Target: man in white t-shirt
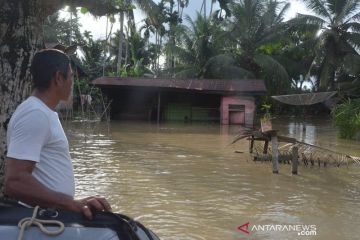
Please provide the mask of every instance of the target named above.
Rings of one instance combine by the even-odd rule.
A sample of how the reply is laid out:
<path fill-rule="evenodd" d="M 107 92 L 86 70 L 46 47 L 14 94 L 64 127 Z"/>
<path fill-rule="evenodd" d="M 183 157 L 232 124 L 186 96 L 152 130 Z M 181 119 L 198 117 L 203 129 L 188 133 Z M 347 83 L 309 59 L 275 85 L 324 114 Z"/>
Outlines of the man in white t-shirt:
<path fill-rule="evenodd" d="M 75 190 L 73 169 L 69 151 L 69 145 L 55 109 L 61 100 L 67 101 L 71 95 L 73 84 L 73 74 L 70 64 L 69 57 L 59 50 L 47 49 L 38 52 L 34 57 L 31 68 L 31 74 L 33 75 L 34 91 L 31 96 L 18 106 L 11 119 L 8 126 L 7 139 L 8 147 L 5 172 L 5 194 L 31 206 L 52 207 L 81 212 L 88 218 L 92 219 L 92 210 L 103 211 L 110 211 L 111 207 L 104 197 L 90 197 L 78 200 L 74 199 Z"/>

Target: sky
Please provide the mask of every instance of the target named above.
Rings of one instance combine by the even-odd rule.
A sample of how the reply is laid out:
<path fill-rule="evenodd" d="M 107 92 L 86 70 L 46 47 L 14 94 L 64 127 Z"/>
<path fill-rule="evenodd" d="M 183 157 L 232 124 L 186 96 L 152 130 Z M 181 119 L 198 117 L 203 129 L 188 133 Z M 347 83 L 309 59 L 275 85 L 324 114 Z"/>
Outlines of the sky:
<path fill-rule="evenodd" d="M 90 31 L 95 39 L 104 39 L 106 32 L 106 17 L 96 18 L 88 14 L 80 14 L 81 32 L 84 32 L 85 30 Z M 295 17 L 297 13 L 308 13 L 311 11 L 307 10 L 302 0 L 289 0 L 291 6 L 289 10 L 286 15 L 286 19 L 289 19 Z M 184 9 L 184 17 L 187 13 L 188 16 L 194 17 L 197 11 L 200 11 L 202 3 L 202 0 L 190 0 L 188 7 Z M 140 10 L 135 10 L 135 21 L 140 27 L 142 24 L 141 22 L 144 16 Z M 120 28 L 118 20 L 114 25 L 113 32 Z M 65 18 L 70 16 L 63 10 L 60 16 Z M 210 11 L 210 6 L 211 0 L 207 0 L 207 10 Z"/>

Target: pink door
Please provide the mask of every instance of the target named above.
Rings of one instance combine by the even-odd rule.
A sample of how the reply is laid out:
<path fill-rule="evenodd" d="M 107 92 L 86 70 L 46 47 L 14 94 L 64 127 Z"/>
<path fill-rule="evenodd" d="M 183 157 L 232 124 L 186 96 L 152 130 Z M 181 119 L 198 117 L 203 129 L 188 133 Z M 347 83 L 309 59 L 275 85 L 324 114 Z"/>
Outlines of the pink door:
<path fill-rule="evenodd" d="M 245 112 L 243 111 L 232 111 L 230 112 L 229 113 L 229 124 L 238 124 L 245 125 Z"/>

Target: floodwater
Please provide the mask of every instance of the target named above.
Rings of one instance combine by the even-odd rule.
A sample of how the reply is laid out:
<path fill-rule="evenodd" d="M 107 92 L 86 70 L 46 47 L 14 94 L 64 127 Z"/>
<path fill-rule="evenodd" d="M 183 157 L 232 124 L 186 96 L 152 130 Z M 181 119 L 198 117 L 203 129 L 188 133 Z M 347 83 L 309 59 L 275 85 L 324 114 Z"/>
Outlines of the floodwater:
<path fill-rule="evenodd" d="M 254 163 L 248 155 L 248 144 L 245 139 L 233 145 L 229 145 L 240 126 L 221 126 L 217 124 L 171 123 L 160 125 L 135 122 L 130 123 L 118 122 L 105 123 L 73 122 L 65 122 L 64 126 L 70 141 L 77 188 L 77 198 L 96 194 L 106 196 L 116 212 L 124 213 L 138 220 L 158 234 L 161 239 L 177 240 L 270 239 L 329 240 L 334 239 L 360 239 L 360 167 L 299 167 L 299 175 L 293 176 L 289 165 L 280 165 L 280 174 L 272 174 L 271 163 Z M 305 133 L 301 123 L 297 123 L 292 119 L 281 121 L 275 120 L 272 127 L 280 130 L 280 134 L 295 137 L 300 140 L 360 157 L 360 142 L 336 139 L 336 131 L 328 120 L 307 120 Z M 248 222 L 249 235 L 237 228 Z M 299 231 L 310 227 L 309 231 L 300 233 L 310 236 L 301 236 Z"/>

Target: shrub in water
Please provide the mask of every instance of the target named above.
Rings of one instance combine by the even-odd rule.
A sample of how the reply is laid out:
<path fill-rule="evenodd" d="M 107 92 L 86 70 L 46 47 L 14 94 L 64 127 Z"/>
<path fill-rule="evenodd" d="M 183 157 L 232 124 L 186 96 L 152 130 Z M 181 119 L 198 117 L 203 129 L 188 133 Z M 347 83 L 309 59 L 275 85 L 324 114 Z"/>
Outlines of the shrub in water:
<path fill-rule="evenodd" d="M 355 137 L 356 135 L 360 130 L 360 98 L 358 99 L 350 99 L 339 105 L 332 111 L 332 116 L 334 124 L 339 128 L 340 137 L 343 138 L 351 139 Z"/>

